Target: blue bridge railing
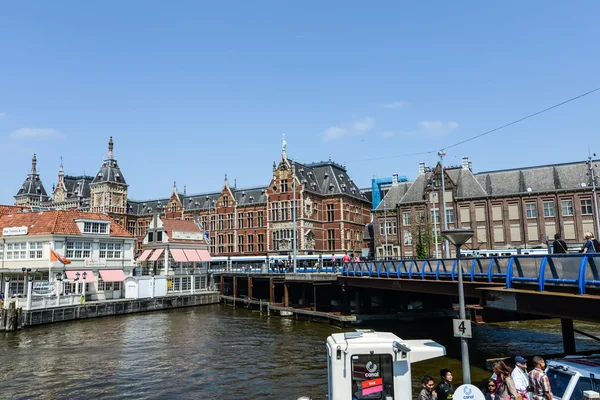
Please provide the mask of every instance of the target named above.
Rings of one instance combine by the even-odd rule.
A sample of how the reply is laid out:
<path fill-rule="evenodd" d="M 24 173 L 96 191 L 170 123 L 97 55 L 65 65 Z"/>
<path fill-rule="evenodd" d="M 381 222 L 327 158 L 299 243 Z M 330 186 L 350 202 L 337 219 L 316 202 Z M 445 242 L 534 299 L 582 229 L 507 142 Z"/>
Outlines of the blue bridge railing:
<path fill-rule="evenodd" d="M 539 291 L 546 291 L 546 285 L 559 286 L 576 286 L 579 294 L 585 294 L 587 287 L 600 287 L 600 253 L 587 254 L 522 255 L 491 257 L 462 258 L 461 263 L 463 279 L 474 282 L 504 282 L 507 288 L 512 288 L 515 283 L 521 282 L 536 285 Z M 425 260 L 403 260 L 369 261 L 345 263 L 342 267 L 341 274 L 345 276 L 380 278 L 414 279 L 427 280 L 458 280 L 458 275 L 456 259 L 427 259 Z"/>

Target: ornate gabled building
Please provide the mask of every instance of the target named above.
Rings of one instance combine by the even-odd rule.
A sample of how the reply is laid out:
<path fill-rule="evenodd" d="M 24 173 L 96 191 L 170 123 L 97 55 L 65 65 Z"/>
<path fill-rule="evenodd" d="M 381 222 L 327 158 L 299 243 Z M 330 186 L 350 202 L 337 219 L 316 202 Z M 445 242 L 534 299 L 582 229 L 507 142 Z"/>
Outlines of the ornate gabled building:
<path fill-rule="evenodd" d="M 35 153 L 32 159 L 32 164 L 31 169 L 21 187 L 15 196 L 15 205 L 22 206 L 38 206 L 42 203 L 46 202 L 49 198 L 37 171 L 37 158 Z"/>
<path fill-rule="evenodd" d="M 446 218 L 449 228 L 472 228 L 476 235 L 462 248 L 470 249 L 546 248 L 548 241 L 552 241 L 555 233 L 560 233 L 567 242 L 575 245 L 582 242 L 584 232 L 599 232 L 595 226 L 594 197 L 595 193 L 590 169 L 596 167 L 589 163 L 579 162 L 475 173 L 468 158 L 464 157 L 461 166 L 444 168 L 443 175 L 445 190 Z M 443 229 L 442 169 L 439 163 L 434 168 L 426 168 L 422 162 L 415 182 L 393 185 L 374 212 L 374 235 L 376 256 L 381 258 L 397 256 L 412 257 L 435 256 L 435 233 Z M 442 255 L 441 239 L 439 235 L 438 255 Z"/>
<path fill-rule="evenodd" d="M 84 211 L 105 213 L 136 237 L 136 253 L 140 253 L 142 242 L 155 215 L 169 219 L 193 220 L 197 222 L 207 234 L 211 255 L 222 256 L 285 254 L 291 253 L 294 228 L 292 207 L 296 202 L 296 226 L 298 254 L 326 254 L 348 252 L 360 255 L 363 249 L 363 230 L 370 221 L 370 201 L 359 189 L 349 176 L 345 167 L 331 161 L 307 164 L 299 163 L 288 159 L 286 145 L 284 140 L 280 164 L 273 163 L 272 178 L 269 185 L 249 188 L 238 188 L 235 184 L 231 186 L 226 175 L 221 191 L 191 195 L 179 192 L 175 183 L 170 197 L 143 201 L 127 200 L 128 186 L 113 153 L 113 141 L 111 136 L 108 146 L 108 153 L 95 177 L 66 177 L 61 163 L 57 184 L 53 191 L 53 198 L 38 204 L 32 202 L 26 205 L 40 205 L 50 208 L 75 208 Z M 31 177 L 41 183 L 39 174 Z"/>

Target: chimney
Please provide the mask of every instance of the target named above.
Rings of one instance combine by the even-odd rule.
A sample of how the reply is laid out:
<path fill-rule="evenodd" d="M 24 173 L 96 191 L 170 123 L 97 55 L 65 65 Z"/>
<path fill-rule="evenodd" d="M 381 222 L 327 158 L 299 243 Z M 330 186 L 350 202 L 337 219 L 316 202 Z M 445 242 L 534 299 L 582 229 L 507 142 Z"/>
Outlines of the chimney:
<path fill-rule="evenodd" d="M 471 162 L 469 161 L 468 157 L 464 156 L 466 157 L 462 157 L 462 169 L 465 169 L 472 170 L 471 166 Z"/>
<path fill-rule="evenodd" d="M 419 162 L 419 170 L 418 175 L 424 175 L 425 173 L 425 162 Z"/>
<path fill-rule="evenodd" d="M 398 174 L 396 173 L 395 172 L 392 176 L 392 186 L 396 186 L 398 183 Z"/>

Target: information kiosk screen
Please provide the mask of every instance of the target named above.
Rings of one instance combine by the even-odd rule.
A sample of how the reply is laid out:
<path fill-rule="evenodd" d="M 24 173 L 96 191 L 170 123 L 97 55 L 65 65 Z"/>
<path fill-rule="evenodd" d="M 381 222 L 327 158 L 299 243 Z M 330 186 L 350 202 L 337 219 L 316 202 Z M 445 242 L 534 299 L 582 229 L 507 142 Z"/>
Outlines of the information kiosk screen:
<path fill-rule="evenodd" d="M 375 399 L 388 400 L 394 399 L 393 376 L 393 360 L 391 355 L 387 354 L 371 354 L 367 355 L 352 355 L 352 387 L 353 399 L 362 400 L 362 399 L 375 400 Z"/>

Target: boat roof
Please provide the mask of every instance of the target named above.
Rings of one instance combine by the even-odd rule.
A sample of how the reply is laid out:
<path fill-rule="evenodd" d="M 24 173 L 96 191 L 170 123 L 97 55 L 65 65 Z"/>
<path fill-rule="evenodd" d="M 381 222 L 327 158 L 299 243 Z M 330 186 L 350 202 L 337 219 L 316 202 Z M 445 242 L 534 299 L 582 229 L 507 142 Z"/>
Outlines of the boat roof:
<path fill-rule="evenodd" d="M 583 376 L 589 376 L 591 372 L 596 376 L 600 376 L 600 354 L 589 356 L 568 356 L 562 359 L 548 360 L 548 366 L 556 365 L 560 365 L 568 368 L 569 370 L 579 372 Z"/>
<path fill-rule="evenodd" d="M 336 333 L 331 335 L 333 341 L 337 344 L 343 343 L 347 340 L 358 340 L 364 344 L 388 344 L 394 341 L 402 341 L 399 337 L 389 332 L 376 332 L 372 330 L 367 329 L 363 330 L 362 329 L 358 329 L 354 332 Z"/>

